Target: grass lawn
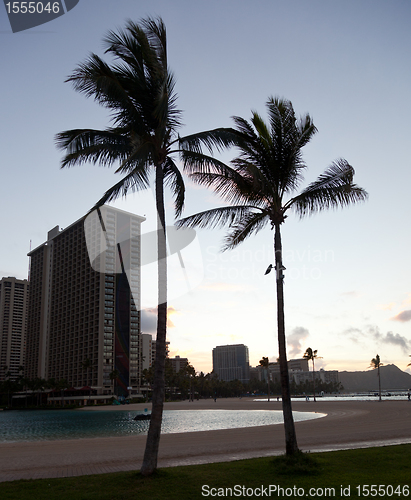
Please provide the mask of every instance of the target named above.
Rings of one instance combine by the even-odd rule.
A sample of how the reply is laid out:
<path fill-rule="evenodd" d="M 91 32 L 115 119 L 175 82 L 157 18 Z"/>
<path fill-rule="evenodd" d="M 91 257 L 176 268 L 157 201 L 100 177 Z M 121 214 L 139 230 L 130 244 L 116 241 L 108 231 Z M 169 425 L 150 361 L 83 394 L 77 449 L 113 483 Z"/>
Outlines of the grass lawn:
<path fill-rule="evenodd" d="M 411 445 L 394 446 L 323 453 L 302 454 L 293 462 L 284 457 L 253 459 L 222 463 L 161 469 L 152 477 L 144 478 L 137 472 L 129 472 L 58 479 L 24 480 L 0 483 L 0 500 L 40 500 L 44 499 L 75 500 L 141 500 L 185 500 L 207 498 L 299 498 L 303 497 L 340 498 L 374 497 L 379 498 L 411 498 Z"/>

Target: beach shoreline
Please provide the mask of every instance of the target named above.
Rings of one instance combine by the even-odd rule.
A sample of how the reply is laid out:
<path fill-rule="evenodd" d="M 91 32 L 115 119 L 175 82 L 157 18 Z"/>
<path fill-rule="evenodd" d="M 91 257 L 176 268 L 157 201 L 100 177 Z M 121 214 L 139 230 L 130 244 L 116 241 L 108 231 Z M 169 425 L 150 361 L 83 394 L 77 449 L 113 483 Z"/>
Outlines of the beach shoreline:
<path fill-rule="evenodd" d="M 41 441 L 0 443 L 0 481 L 74 476 L 140 469 L 147 435 L 139 435 L 131 437 L 90 438 L 53 441 Z M 296 423 L 298 446 L 303 451 L 324 451 L 396 444 L 411 443 L 411 401 L 337 401 L 322 402 L 320 398 L 316 401 L 293 401 L 293 411 L 326 413 L 325 417 Z M 283 424 L 267 426 L 174 434 L 162 434 L 160 442 L 158 468 L 165 467 L 227 461 L 283 454 L 285 449 Z M 255 401 L 251 398 L 230 398 L 226 399 L 172 402 L 165 403 L 164 410 L 258 410 L 262 409 L 281 410 L 281 401 Z M 85 407 L 84 409 L 96 411 L 143 411 L 152 407 L 146 403 L 128 405 L 101 407 Z"/>

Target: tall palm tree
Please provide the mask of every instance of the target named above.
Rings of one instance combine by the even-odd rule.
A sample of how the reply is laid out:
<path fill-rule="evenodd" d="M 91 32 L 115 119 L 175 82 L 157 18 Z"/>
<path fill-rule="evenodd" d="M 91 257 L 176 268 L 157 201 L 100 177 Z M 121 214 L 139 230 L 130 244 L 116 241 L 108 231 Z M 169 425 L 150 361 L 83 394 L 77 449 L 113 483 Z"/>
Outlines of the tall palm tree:
<path fill-rule="evenodd" d="M 315 359 L 320 358 L 317 354 L 317 350 L 313 350 L 309 347 L 308 347 L 305 352 L 303 356 L 303 358 L 307 359 L 309 362 L 311 359 L 313 366 L 313 397 L 314 401 L 316 401 L 315 390 L 315 365 L 314 363 Z"/>
<path fill-rule="evenodd" d="M 225 128 L 180 138 L 177 132 L 180 125 L 180 112 L 176 107 L 176 95 L 174 91 L 174 77 L 168 66 L 167 58 L 166 27 L 161 19 L 148 18 L 137 23 L 128 21 L 124 30 L 109 32 L 105 39 L 106 53 L 114 57 L 115 63 L 111 65 L 105 62 L 97 54 L 92 54 L 86 62 L 78 66 L 67 81 L 72 82 L 75 90 L 95 99 L 98 103 L 110 110 L 112 126 L 103 130 L 83 129 L 69 130 L 56 135 L 57 146 L 67 152 L 62 161 L 62 168 L 90 162 L 104 166 L 117 165 L 116 173 L 122 176 L 121 180 L 109 189 L 96 204 L 96 208 L 121 196 L 150 187 L 150 173 L 154 171 L 155 195 L 158 220 L 157 227 L 158 267 L 158 313 L 156 347 L 155 379 L 153 391 L 151 419 L 141 473 L 147 476 L 156 470 L 165 391 L 164 377 L 166 350 L 167 298 L 166 222 L 164 198 L 164 186 L 168 185 L 174 197 L 176 215 L 180 215 L 184 206 L 185 191 L 183 177 L 175 161 L 175 155 L 181 159 L 184 170 L 190 171 L 193 165 L 213 162 L 212 158 L 202 154 L 201 146 L 218 148 L 231 144 Z"/>
<path fill-rule="evenodd" d="M 372 358 L 369 368 L 377 369 L 378 380 L 379 384 L 379 401 L 381 401 L 382 400 L 381 395 L 381 385 L 380 370 L 380 366 L 384 365 L 381 363 L 380 356 L 377 354 L 375 358 Z"/>
<path fill-rule="evenodd" d="M 331 208 L 344 206 L 366 199 L 367 193 L 353 183 L 354 170 L 345 159 L 336 160 L 317 180 L 293 197 L 303 178 L 303 172 L 306 166 L 302 158 L 302 149 L 312 138 L 317 130 L 308 114 L 297 120 L 291 101 L 272 97 L 267 101 L 268 125 L 255 110 L 250 122 L 240 117 L 234 117 L 237 135 L 236 145 L 240 153 L 232 162 L 231 166 L 225 165 L 205 166 L 190 176 L 202 186 L 212 187 L 229 205 L 213 209 L 184 218 L 178 223 L 178 227 L 212 227 L 229 225 L 229 231 L 225 239 L 223 250 L 231 249 L 269 224 L 274 233 L 275 269 L 276 273 L 278 338 L 286 448 L 286 454 L 294 454 L 298 449 L 292 412 L 287 364 L 284 313 L 283 273 L 284 269 L 282 258 L 281 225 L 285 222 L 288 211 L 293 210 L 301 217 Z"/>

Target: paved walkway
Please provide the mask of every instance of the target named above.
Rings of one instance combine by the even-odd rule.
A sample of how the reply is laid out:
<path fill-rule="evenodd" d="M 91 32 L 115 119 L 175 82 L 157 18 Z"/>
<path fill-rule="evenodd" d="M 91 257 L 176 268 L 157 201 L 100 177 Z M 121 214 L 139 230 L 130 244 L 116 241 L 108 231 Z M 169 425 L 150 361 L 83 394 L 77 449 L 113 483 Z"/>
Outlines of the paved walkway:
<path fill-rule="evenodd" d="M 131 437 L 82 439 L 54 441 L 7 443 L 0 444 L 0 481 L 74 476 L 133 470 L 139 470 L 143 457 L 146 435 Z M 325 451 L 392 444 L 411 443 L 411 403 L 407 401 L 391 401 L 341 402 L 337 400 L 329 402 L 293 402 L 293 411 L 311 411 L 326 413 L 326 417 L 296 423 L 298 445 L 304 451 Z M 282 425 L 177 434 L 165 434 L 161 436 L 158 466 L 162 467 L 227 461 L 280 454 L 284 452 L 284 430 Z M 192 402 L 166 403 L 165 410 L 182 409 L 247 409 L 251 410 L 262 409 L 281 410 L 281 402 L 257 402 L 246 399 L 223 399 L 218 401 L 203 400 Z M 142 410 L 146 405 L 132 405 L 125 407 L 102 407 L 103 410 L 121 411 Z"/>

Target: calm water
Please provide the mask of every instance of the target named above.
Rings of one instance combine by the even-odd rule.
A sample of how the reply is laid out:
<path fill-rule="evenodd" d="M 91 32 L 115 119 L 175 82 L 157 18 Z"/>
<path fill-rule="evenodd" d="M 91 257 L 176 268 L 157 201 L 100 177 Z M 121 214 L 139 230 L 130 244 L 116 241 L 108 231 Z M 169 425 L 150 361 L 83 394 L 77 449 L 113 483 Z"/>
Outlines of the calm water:
<path fill-rule="evenodd" d="M 376 396 L 370 395 L 352 394 L 354 395 L 345 395 L 323 396 L 316 395 L 316 399 L 323 402 L 328 401 L 379 401 L 378 393 Z M 382 394 L 382 400 L 389 400 L 393 401 L 406 400 L 408 399 L 406 391 L 402 391 L 401 394 L 393 394 L 389 396 Z M 291 398 L 292 402 L 298 402 L 305 401 L 305 397 L 301 397 L 297 398 Z M 254 401 L 267 401 L 267 397 L 263 397 L 254 399 Z M 271 396 L 269 401 L 276 401 L 278 398 Z M 309 401 L 313 401 L 312 393 L 309 397 Z"/>
<path fill-rule="evenodd" d="M 140 411 L 95 411 L 55 410 L 39 410 L 37 411 L 0 411 L 0 442 L 31 441 L 43 440 L 127 436 L 147 433 L 150 421 L 138 421 L 132 420 Z M 283 420 L 281 411 L 265 410 L 242 410 L 238 411 L 220 410 L 175 410 L 173 411 L 164 411 L 162 433 L 172 433 L 202 431 L 281 424 Z M 325 416 L 325 414 L 304 412 L 294 412 L 295 421 L 314 419 Z"/>

